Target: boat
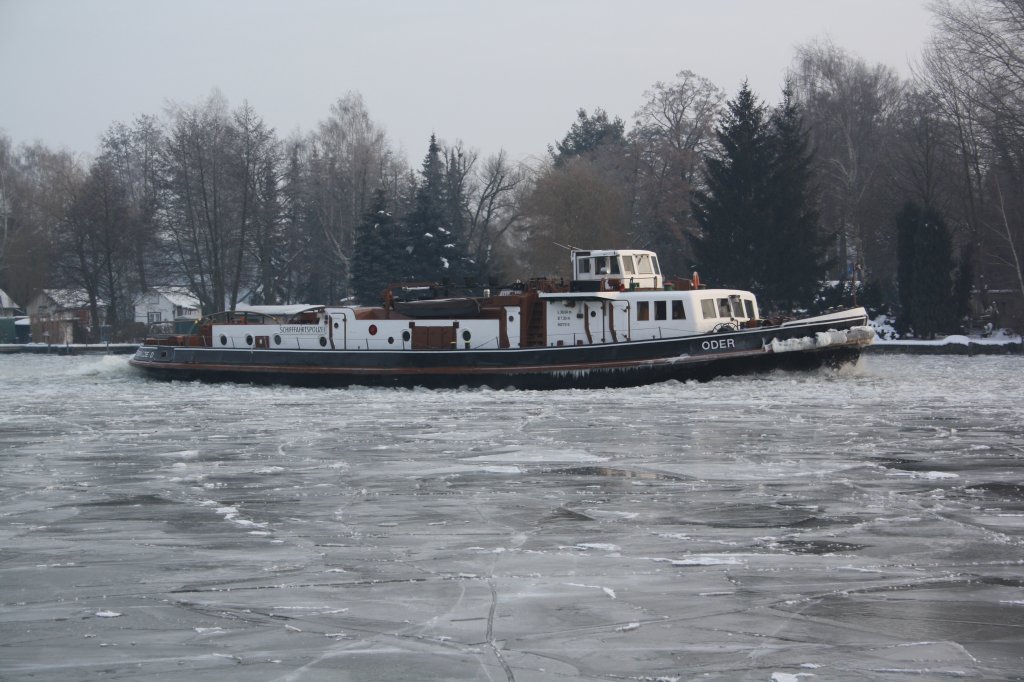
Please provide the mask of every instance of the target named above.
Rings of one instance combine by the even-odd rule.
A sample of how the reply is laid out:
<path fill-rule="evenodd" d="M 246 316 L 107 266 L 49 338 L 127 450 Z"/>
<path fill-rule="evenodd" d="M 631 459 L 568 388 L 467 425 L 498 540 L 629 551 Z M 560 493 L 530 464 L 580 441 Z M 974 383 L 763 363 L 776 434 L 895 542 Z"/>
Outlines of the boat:
<path fill-rule="evenodd" d="M 380 306 L 322 305 L 254 306 L 204 317 L 190 333 L 146 338 L 129 363 L 158 379 L 225 381 L 320 386 L 374 385 L 437 388 L 471 386 L 531 389 L 592 388 L 635 386 L 670 380 L 706 380 L 725 375 L 782 369 L 806 369 L 853 362 L 874 337 L 864 307 L 854 307 L 798 319 L 762 318 L 755 295 L 743 290 L 707 287 L 698 277 L 665 279 L 655 252 L 643 250 L 570 250 L 571 280 L 540 279 L 453 296 L 448 287 L 419 287 L 415 299 L 401 300 L 406 289 L 389 287 Z"/>

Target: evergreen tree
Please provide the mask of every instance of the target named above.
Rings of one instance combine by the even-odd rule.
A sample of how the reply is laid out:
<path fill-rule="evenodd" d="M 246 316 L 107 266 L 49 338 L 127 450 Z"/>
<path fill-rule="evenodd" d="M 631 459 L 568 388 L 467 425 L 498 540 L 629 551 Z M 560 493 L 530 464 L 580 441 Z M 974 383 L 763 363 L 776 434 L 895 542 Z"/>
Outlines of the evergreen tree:
<path fill-rule="evenodd" d="M 561 142 L 556 142 L 554 149 L 549 146 L 549 151 L 556 165 L 561 165 L 571 158 L 585 155 L 594 152 L 603 146 L 618 145 L 625 147 L 626 143 L 624 134 L 625 124 L 619 117 L 610 121 L 607 114 L 602 108 L 597 108 L 591 117 L 584 108 L 577 111 L 577 119 Z"/>
<path fill-rule="evenodd" d="M 766 267 L 766 234 L 772 225 L 774 209 L 771 178 L 773 166 L 774 144 L 770 133 L 765 106 L 756 99 L 745 82 L 736 99 L 729 102 L 716 131 L 720 152 L 705 159 L 706 187 L 694 193 L 692 208 L 701 232 L 693 239 L 695 256 L 699 266 L 717 285 L 748 289 L 760 295 L 765 291 Z"/>
<path fill-rule="evenodd" d="M 400 243 L 398 238 L 397 225 L 389 211 L 386 193 L 379 188 L 372 197 L 370 208 L 356 230 L 352 268 L 352 285 L 357 303 L 370 305 L 378 303 L 382 292 L 396 279 L 397 256 Z"/>
<path fill-rule="evenodd" d="M 811 305 L 820 287 L 820 283 L 829 265 L 826 255 L 826 245 L 821 232 L 817 197 L 813 182 L 813 155 L 810 149 L 809 133 L 804 126 L 802 114 L 787 86 L 782 102 L 771 117 L 771 132 L 774 145 L 774 163 L 770 179 L 770 190 L 773 207 L 772 221 L 762 247 L 765 254 L 763 287 L 766 300 L 781 308 L 806 307 Z"/>
<path fill-rule="evenodd" d="M 897 216 L 897 243 L 899 294 L 901 306 L 900 324 L 902 331 L 911 328 L 918 338 L 933 338 L 938 333 L 951 331 L 954 325 L 956 302 L 953 295 L 952 271 L 953 267 L 951 239 L 943 220 L 936 210 L 908 202 Z"/>
<path fill-rule="evenodd" d="M 406 265 L 404 274 L 415 279 L 438 281 L 446 279 L 454 280 L 463 274 L 466 249 L 461 234 L 456 234 L 457 225 L 461 223 L 461 216 L 457 222 L 452 216 L 453 200 L 449 195 L 444 164 L 436 138 L 432 134 L 421 172 L 421 180 L 416 189 L 413 205 L 405 223 L 406 245 L 404 258 Z"/>
<path fill-rule="evenodd" d="M 752 290 L 760 297 L 762 309 L 788 309 L 812 304 L 827 265 L 814 192 L 810 142 L 799 109 L 787 90 L 782 104 L 771 115 L 744 82 L 735 100 L 730 101 L 716 131 L 719 152 L 705 159 L 705 188 L 694 193 L 692 208 L 701 232 L 693 241 L 696 260 L 708 279 L 719 285 Z"/>

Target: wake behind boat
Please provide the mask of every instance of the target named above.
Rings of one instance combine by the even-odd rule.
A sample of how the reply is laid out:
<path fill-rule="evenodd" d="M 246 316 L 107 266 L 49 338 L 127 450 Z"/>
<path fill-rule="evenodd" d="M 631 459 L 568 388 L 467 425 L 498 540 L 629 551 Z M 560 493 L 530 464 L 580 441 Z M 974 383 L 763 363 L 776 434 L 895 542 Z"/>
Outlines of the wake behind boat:
<path fill-rule="evenodd" d="M 199 322 L 193 334 L 146 339 L 129 363 L 160 379 L 227 381 L 324 386 L 367 385 L 447 387 L 482 386 L 536 389 L 620 387 L 670 380 L 707 379 L 723 375 L 783 368 L 805 369 L 854 361 L 874 337 L 862 306 L 790 321 L 761 319 L 755 295 L 743 290 L 705 288 L 695 278 L 664 281 L 655 253 L 641 250 L 574 250 L 570 253 L 573 278 L 567 285 L 543 279 L 476 296 L 395 300 L 395 290 L 389 290 L 381 307 L 309 305 L 261 306 L 210 315 Z"/>

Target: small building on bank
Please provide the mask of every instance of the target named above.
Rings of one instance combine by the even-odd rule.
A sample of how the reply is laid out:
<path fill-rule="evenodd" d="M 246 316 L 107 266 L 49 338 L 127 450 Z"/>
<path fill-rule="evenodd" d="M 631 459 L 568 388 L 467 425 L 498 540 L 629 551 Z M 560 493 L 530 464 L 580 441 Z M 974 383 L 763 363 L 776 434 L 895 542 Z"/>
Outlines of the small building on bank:
<path fill-rule="evenodd" d="M 31 322 L 33 342 L 53 344 L 87 343 L 91 340 L 99 340 L 101 330 L 93 330 L 88 295 L 84 290 L 74 289 L 43 289 L 28 302 L 26 309 Z M 100 325 L 105 324 L 106 312 L 106 303 L 99 300 Z"/>
<path fill-rule="evenodd" d="M 20 307 L 4 290 L 0 289 L 0 318 L 13 318 L 24 314 L 24 311 Z"/>

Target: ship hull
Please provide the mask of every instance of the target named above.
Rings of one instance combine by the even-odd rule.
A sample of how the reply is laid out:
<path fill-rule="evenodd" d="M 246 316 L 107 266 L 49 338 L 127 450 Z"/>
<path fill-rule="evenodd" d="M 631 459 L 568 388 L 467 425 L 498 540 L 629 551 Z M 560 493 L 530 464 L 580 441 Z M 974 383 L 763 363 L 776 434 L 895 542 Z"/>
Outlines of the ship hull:
<path fill-rule="evenodd" d="M 130 363 L 158 379 L 216 381 L 307 386 L 347 386 L 351 385 L 448 388 L 481 386 L 528 389 L 597 388 L 643 385 L 670 380 L 708 380 L 719 376 L 785 369 L 811 369 L 825 365 L 839 365 L 855 361 L 873 336 L 863 315 L 773 327 L 762 327 L 726 333 L 588 345 L 510 349 L 394 350 L 305 350 L 235 349 L 156 345 L 142 345 Z"/>

